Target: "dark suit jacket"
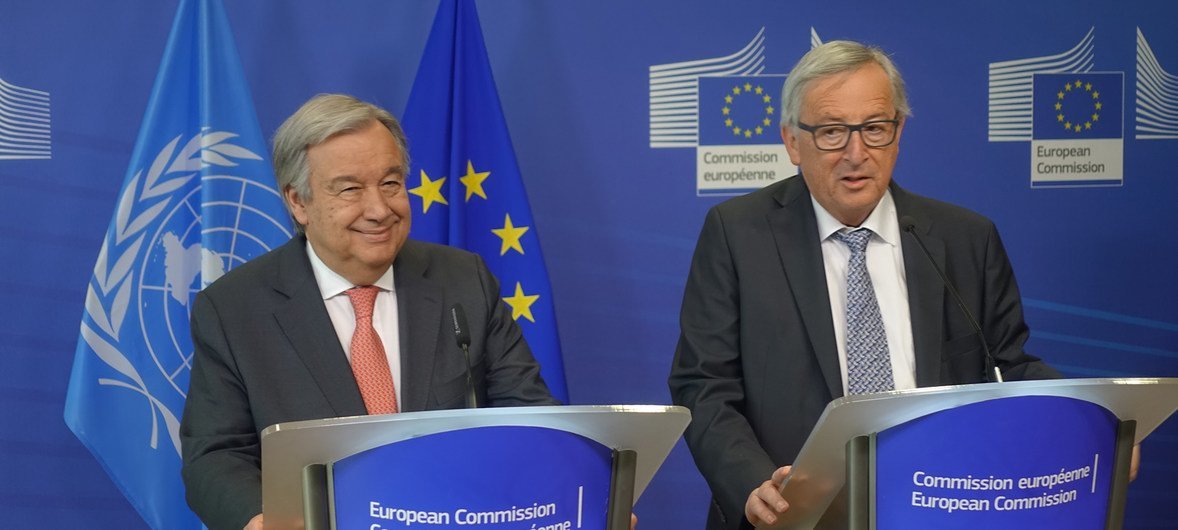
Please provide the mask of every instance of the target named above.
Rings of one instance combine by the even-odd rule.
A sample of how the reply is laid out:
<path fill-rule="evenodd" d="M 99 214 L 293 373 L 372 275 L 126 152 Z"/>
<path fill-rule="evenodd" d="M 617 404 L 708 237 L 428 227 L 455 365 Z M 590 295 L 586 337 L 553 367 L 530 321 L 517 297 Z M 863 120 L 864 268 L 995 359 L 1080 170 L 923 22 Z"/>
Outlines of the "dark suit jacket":
<path fill-rule="evenodd" d="M 298 238 L 226 274 L 198 295 L 192 310 L 192 330 L 195 350 L 190 386 L 181 427 L 183 472 L 189 504 L 210 528 L 239 530 L 261 510 L 260 449 L 259 433 L 268 426 L 283 422 L 367 414 L 348 361 L 327 313 L 305 249 L 306 239 Z M 409 240 L 394 261 L 402 368 L 402 412 L 464 407 L 466 364 L 445 316 L 452 305 L 461 302 L 468 316 L 471 337 L 470 356 L 479 403 L 494 406 L 557 404 L 540 378 L 539 369 L 518 327 L 500 300 L 499 285 L 478 256 L 458 249 Z"/>
<path fill-rule="evenodd" d="M 815 213 L 808 190 L 801 175 L 725 202 L 709 211 L 695 252 L 681 311 L 681 333 L 669 381 L 674 403 L 691 408 L 693 419 L 684 436 L 713 493 L 708 529 L 734 529 L 749 525 L 742 514 L 747 496 L 779 467 L 792 463 L 828 402 L 844 395 Z M 1007 379 L 1052 378 L 1059 374 L 1022 350 L 1028 334 L 1013 273 L 994 225 L 979 214 L 906 192 L 893 183 L 891 190 L 899 216 L 912 216 L 917 230 L 983 327 L 984 335 Z M 983 382 L 984 358 L 980 343 L 911 235 L 903 233 L 902 244 L 913 333 L 917 386 L 930 386 Z"/>

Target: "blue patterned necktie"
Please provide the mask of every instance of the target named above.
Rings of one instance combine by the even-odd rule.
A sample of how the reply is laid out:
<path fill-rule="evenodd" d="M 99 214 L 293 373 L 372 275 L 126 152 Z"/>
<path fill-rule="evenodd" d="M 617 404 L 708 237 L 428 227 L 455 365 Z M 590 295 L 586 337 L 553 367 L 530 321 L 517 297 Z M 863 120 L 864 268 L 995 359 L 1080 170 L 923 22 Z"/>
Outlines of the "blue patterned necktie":
<path fill-rule="evenodd" d="M 834 237 L 848 246 L 851 252 L 846 276 L 846 311 L 847 329 L 846 346 L 849 395 L 889 391 L 894 389 L 894 381 L 887 339 L 879 307 L 866 263 L 866 248 L 872 234 L 870 229 L 858 229 L 850 232 L 836 232 Z"/>

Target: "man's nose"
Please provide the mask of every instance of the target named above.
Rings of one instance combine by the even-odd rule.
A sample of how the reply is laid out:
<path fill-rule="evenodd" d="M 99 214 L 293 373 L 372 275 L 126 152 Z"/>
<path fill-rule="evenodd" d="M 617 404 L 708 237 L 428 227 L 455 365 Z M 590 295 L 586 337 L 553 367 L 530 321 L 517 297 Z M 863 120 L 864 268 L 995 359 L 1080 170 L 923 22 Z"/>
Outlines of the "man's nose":
<path fill-rule="evenodd" d="M 856 130 L 850 132 L 847 145 L 844 149 L 844 158 L 853 163 L 859 163 L 865 160 L 867 156 L 867 152 L 868 148 L 864 142 L 861 131 Z"/>
<path fill-rule="evenodd" d="M 386 198 L 378 186 L 366 187 L 361 200 L 362 200 L 364 214 L 367 218 L 379 221 L 387 217 L 392 211 Z"/>

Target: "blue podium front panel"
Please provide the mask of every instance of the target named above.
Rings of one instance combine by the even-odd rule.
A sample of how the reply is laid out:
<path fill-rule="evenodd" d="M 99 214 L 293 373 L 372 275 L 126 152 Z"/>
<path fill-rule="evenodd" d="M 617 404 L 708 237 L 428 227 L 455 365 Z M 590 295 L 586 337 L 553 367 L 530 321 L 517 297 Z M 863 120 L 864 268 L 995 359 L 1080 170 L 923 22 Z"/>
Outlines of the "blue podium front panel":
<path fill-rule="evenodd" d="M 332 504 L 336 529 L 378 530 L 383 529 L 529 529 L 542 530 L 605 529 L 612 464 L 612 449 L 584 437 L 558 430 L 534 427 L 497 426 L 450 431 L 402 441 L 362 452 L 335 462 L 331 467 Z"/>
<path fill-rule="evenodd" d="M 881 530 L 921 528 L 990 529 L 1105 529 L 1114 460 L 1118 419 L 1104 407 L 1076 399 L 1045 396 L 1028 396 L 980 402 L 932 414 L 878 433 L 876 474 L 877 528 Z"/>

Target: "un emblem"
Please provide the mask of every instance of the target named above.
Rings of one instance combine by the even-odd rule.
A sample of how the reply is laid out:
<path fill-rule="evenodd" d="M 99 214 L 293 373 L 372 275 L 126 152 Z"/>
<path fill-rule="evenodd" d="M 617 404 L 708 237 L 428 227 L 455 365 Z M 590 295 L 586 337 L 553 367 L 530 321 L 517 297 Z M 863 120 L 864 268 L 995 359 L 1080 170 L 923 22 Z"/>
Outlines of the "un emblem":
<path fill-rule="evenodd" d="M 158 153 L 150 167 L 137 173 L 122 191 L 111 227 L 101 248 L 86 301 L 88 321 L 83 321 L 81 336 L 100 359 L 121 376 L 114 378 L 98 378 L 97 383 L 127 389 L 146 397 L 152 413 L 150 447 L 157 447 L 161 422 L 179 454 L 178 417 L 187 389 L 193 353 L 188 321 L 193 299 L 200 290 L 231 269 L 272 249 L 268 242 L 285 242 L 292 236 L 282 215 L 282 198 L 273 188 L 246 177 L 215 173 L 233 168 L 244 173 L 240 162 L 265 165 L 261 156 L 232 142 L 236 134 L 205 129 L 183 144 L 177 136 Z M 134 322 L 134 332 L 124 329 L 128 322 Z"/>

